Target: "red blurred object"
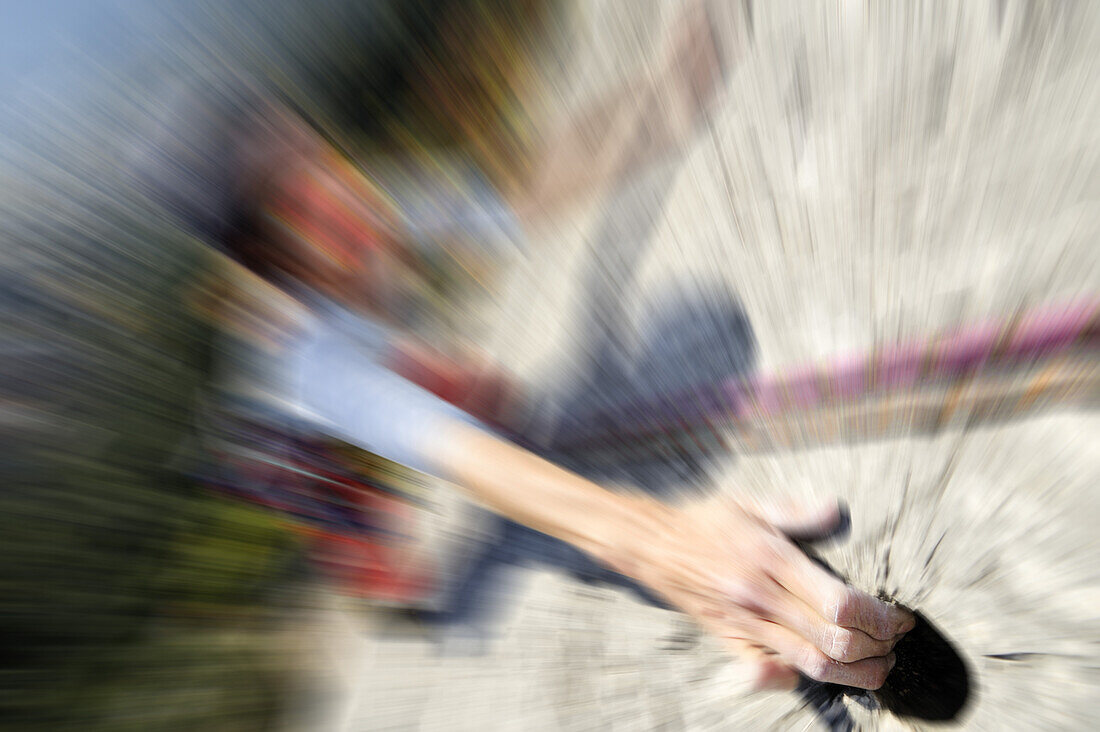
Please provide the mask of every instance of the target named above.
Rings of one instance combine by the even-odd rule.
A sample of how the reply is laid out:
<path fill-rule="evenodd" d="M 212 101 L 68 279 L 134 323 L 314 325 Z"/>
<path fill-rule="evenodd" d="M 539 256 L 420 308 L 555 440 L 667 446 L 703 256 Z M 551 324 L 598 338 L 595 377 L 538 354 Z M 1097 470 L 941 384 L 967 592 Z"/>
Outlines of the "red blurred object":
<path fill-rule="evenodd" d="M 234 417 L 220 423 L 220 440 L 208 453 L 212 461 L 200 477 L 207 486 L 282 514 L 290 530 L 306 538 L 313 564 L 345 594 L 380 602 L 415 607 L 431 596 L 436 578 L 432 560 L 423 547 L 421 532 L 422 503 L 429 498 L 427 478 L 396 464 L 339 441 L 300 436 L 309 432 L 272 413 L 264 416 Z"/>
<path fill-rule="evenodd" d="M 514 404 L 517 390 L 513 381 L 501 370 L 483 361 L 462 363 L 420 344 L 406 344 L 394 348 L 386 359 L 386 366 L 406 379 L 465 411 L 486 423 L 497 426 L 504 422 L 508 408 Z"/>
<path fill-rule="evenodd" d="M 302 528 L 298 531 L 311 539 L 311 556 L 320 570 L 346 594 L 382 602 L 408 606 L 417 605 L 431 593 L 434 585 L 434 573 L 422 562 L 410 560 L 401 546 L 369 537 Z"/>

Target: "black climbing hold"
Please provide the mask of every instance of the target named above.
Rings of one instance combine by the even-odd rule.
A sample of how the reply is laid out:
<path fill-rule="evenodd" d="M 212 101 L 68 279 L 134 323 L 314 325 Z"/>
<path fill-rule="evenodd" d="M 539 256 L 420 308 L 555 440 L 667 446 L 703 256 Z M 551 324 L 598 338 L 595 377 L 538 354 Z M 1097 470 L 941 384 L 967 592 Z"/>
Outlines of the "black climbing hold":
<path fill-rule="evenodd" d="M 842 697 L 848 697 L 866 706 L 876 706 L 900 717 L 932 721 L 955 721 L 965 708 L 974 686 L 968 667 L 951 642 L 922 613 L 910 610 L 914 613 L 916 624 L 895 646 L 896 663 L 882 688 L 873 691 L 818 682 L 803 678 L 798 690 L 808 704 L 815 707 L 831 731 L 838 732 L 849 729 L 852 723 L 843 706 Z M 842 580 L 847 580 L 812 550 L 806 542 L 797 543 L 811 560 Z"/>
<path fill-rule="evenodd" d="M 896 664 L 882 688 L 874 692 L 882 707 L 901 717 L 939 721 L 955 720 L 965 707 L 971 692 L 972 684 L 966 664 L 947 638 L 920 613 L 915 611 L 916 625 L 895 646 Z"/>

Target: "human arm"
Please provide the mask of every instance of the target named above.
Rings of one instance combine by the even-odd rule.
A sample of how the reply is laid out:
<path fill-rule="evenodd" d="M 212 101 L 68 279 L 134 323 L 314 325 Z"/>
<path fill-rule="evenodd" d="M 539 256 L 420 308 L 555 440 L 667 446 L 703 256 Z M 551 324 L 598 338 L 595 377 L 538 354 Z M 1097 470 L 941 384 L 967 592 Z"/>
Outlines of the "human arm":
<path fill-rule="evenodd" d="M 497 513 L 572 544 L 610 568 L 635 579 L 686 612 L 739 655 L 757 661 L 760 686 L 791 686 L 798 670 L 815 679 L 868 688 L 880 687 L 893 661 L 887 656 L 901 633 L 913 626 L 909 613 L 850 588 L 808 559 L 787 537 L 827 533 L 840 518 L 835 504 L 798 516 L 776 515 L 748 502 L 717 499 L 674 507 L 640 495 L 612 492 L 500 438 L 464 412 L 367 358 L 342 338 L 322 338 L 301 353 L 302 397 L 307 407 L 327 421 L 336 436 L 418 470 L 441 477 L 465 489 L 471 497 Z"/>
<path fill-rule="evenodd" d="M 756 662 L 760 686 L 790 687 L 796 679 L 795 669 L 816 680 L 866 688 L 879 688 L 894 663 L 890 651 L 902 634 L 914 626 L 910 613 L 853 589 L 810 561 L 783 533 L 827 532 L 840 518 L 835 505 L 805 513 L 794 522 L 746 502 L 711 500 L 679 508 L 638 495 L 614 493 L 469 424 L 444 424 L 433 448 L 434 467 L 494 511 L 570 543 L 616 571 L 636 579 L 690 615 L 738 654 Z"/>

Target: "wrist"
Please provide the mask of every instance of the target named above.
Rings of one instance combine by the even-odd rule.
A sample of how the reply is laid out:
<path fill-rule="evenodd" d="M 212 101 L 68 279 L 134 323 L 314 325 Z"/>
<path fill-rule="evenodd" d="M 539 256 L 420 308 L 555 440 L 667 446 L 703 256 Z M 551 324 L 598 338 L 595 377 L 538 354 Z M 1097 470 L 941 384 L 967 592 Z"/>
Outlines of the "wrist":
<path fill-rule="evenodd" d="M 602 516 L 595 541 L 588 548 L 578 541 L 578 546 L 602 563 L 620 573 L 638 579 L 643 565 L 665 539 L 672 524 L 671 516 L 672 508 L 648 496 L 608 492 L 609 497 L 614 501 L 614 507 Z"/>
<path fill-rule="evenodd" d="M 487 507 L 520 523 L 569 543 L 601 563 L 625 575 L 645 580 L 638 575 L 662 555 L 662 548 L 674 542 L 677 510 L 644 495 L 614 492 L 537 457 L 518 447 L 476 428 L 456 423 L 438 438 L 437 461 L 443 474 L 466 489 Z"/>

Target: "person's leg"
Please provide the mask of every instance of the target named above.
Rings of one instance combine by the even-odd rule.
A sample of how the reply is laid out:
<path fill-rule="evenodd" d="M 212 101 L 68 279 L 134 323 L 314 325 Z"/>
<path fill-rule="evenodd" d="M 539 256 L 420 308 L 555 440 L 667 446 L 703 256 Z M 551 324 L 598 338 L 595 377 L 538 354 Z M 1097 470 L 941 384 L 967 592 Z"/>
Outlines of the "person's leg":
<path fill-rule="evenodd" d="M 559 429 L 550 445 L 548 456 L 593 479 L 629 483 L 656 495 L 665 495 L 679 487 L 690 487 L 701 479 L 709 461 L 722 455 L 706 454 L 691 444 L 680 451 L 659 452 L 608 461 L 605 455 L 598 464 L 581 449 L 570 446 L 571 431 L 599 430 L 614 434 L 615 423 L 624 409 L 648 405 L 644 410 L 656 423 L 675 421 L 681 408 L 688 407 L 679 398 L 697 388 L 716 385 L 730 378 L 748 376 L 755 364 L 755 343 L 750 324 L 736 297 L 726 289 L 713 287 L 695 292 L 678 292 L 653 304 L 640 322 L 641 335 L 638 348 L 609 367 L 603 366 L 568 399 L 567 416 L 559 421 Z"/>
<path fill-rule="evenodd" d="M 489 533 L 493 538 L 482 543 L 476 552 L 442 588 L 434 610 L 418 611 L 419 618 L 437 628 L 440 641 L 446 644 L 449 639 L 464 635 L 463 641 L 481 641 L 487 634 L 484 629 L 491 619 L 495 608 L 499 606 L 508 589 L 503 585 L 506 568 L 519 563 L 521 526 L 498 518 L 493 518 Z"/>

